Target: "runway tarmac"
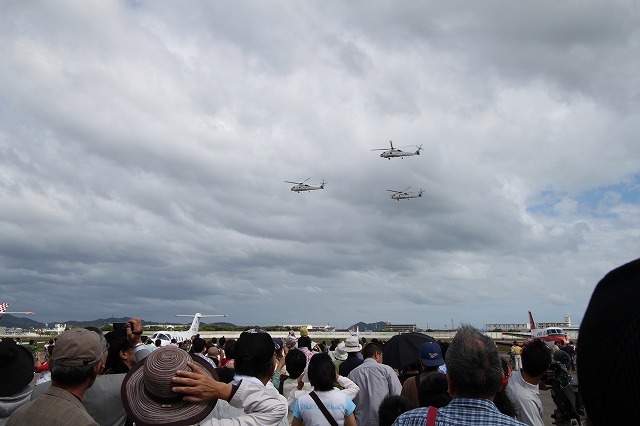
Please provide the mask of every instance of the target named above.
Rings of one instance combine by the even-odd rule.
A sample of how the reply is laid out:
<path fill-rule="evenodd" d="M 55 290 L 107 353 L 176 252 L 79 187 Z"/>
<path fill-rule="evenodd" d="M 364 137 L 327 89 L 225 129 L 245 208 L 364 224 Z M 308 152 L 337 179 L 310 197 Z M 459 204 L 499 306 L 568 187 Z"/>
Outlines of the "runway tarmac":
<path fill-rule="evenodd" d="M 544 391 L 540 391 L 540 397 L 543 407 L 544 416 L 543 420 L 545 426 L 551 426 L 555 425 L 554 421 L 551 417 L 556 407 L 551 395 L 550 390 L 546 390 Z"/>

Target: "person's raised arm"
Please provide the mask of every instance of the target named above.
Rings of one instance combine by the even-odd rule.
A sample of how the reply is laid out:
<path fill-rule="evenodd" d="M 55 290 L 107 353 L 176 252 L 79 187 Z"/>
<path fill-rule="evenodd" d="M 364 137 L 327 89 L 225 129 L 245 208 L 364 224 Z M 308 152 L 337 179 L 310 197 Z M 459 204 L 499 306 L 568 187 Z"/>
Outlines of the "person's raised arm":
<path fill-rule="evenodd" d="M 171 389 L 175 392 L 187 395 L 183 399 L 186 401 L 196 403 L 217 399 L 222 399 L 228 401 L 232 398 L 237 388 L 229 384 L 218 381 L 204 373 L 202 369 L 192 362 L 186 363 L 193 371 L 178 370 L 175 377 L 172 380 L 176 386 Z"/>
<path fill-rule="evenodd" d="M 134 353 L 136 358 L 136 362 L 140 361 L 150 354 L 150 351 L 146 348 L 142 342 L 141 338 L 142 332 L 142 320 L 139 318 L 131 318 L 127 323 L 125 330 L 127 335 L 127 339 L 134 349 Z"/>
<path fill-rule="evenodd" d="M 356 397 L 360 389 L 358 385 L 348 378 L 337 374 L 336 381 L 342 388 L 341 392 L 345 394 L 352 400 Z"/>
<path fill-rule="evenodd" d="M 276 425 L 284 419 L 287 413 L 287 406 L 280 398 L 279 394 L 268 391 L 266 387 L 245 381 L 241 381 L 238 385 L 232 385 L 217 381 L 203 372 L 199 367 L 192 363 L 187 365 L 194 370 L 190 372 L 181 370 L 176 372 L 176 376 L 172 380 L 177 385 L 171 389 L 175 392 L 185 394 L 184 401 L 199 402 L 211 400 L 216 398 L 227 400 L 231 406 L 244 409 L 246 414 L 234 418 L 224 419 L 209 418 L 199 424 L 203 426 L 249 426 Z"/>

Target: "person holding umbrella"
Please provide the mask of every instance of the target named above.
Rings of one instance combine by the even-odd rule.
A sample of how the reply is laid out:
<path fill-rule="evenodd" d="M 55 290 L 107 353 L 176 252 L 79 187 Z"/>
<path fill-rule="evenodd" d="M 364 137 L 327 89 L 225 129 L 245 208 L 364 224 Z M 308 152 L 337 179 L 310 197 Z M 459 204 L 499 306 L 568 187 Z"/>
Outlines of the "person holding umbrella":
<path fill-rule="evenodd" d="M 419 358 L 417 356 L 422 345 L 427 342 L 433 342 L 436 340 L 427 334 L 414 332 L 402 333 L 394 336 L 385 343 L 383 348 L 384 360 L 384 364 L 388 365 L 393 368 L 399 371 L 403 371 L 408 367 L 418 362 Z"/>
<path fill-rule="evenodd" d="M 442 357 L 442 352 L 440 346 L 437 342 L 424 342 L 421 347 L 418 355 L 420 360 L 421 367 L 421 371 L 418 375 L 408 378 L 403 384 L 401 394 L 413 402 L 417 408 L 419 405 L 418 389 L 420 384 L 430 373 L 437 372 L 440 366 L 444 364 L 444 360 Z"/>

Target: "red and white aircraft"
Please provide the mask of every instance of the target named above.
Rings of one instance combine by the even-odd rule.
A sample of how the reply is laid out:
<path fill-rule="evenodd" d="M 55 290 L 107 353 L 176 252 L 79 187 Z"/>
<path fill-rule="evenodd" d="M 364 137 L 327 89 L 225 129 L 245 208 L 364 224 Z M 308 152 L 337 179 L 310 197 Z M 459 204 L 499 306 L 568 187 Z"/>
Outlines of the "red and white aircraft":
<path fill-rule="evenodd" d="M 551 346 L 558 342 L 560 346 L 567 344 L 568 340 L 567 334 L 561 327 L 549 327 L 541 329 L 537 327 L 530 310 L 528 312 L 530 322 L 531 334 L 529 335 L 510 332 L 503 332 L 503 335 L 508 335 L 527 338 L 527 341 L 538 339 L 545 341 L 550 346 Z"/>
<path fill-rule="evenodd" d="M 24 312 L 11 312 L 7 311 L 7 309 L 9 306 L 9 304 L 7 303 L 0 303 L 0 318 L 5 314 L 21 314 L 32 315 L 35 313 L 33 312 L 28 311 Z"/>

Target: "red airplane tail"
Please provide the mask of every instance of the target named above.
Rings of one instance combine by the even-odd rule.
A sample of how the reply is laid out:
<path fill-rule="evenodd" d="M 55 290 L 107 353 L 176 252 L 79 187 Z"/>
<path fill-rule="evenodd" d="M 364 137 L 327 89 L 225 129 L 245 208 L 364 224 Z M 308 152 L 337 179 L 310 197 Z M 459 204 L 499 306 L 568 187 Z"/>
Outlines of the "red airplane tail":
<path fill-rule="evenodd" d="M 529 309 L 528 313 L 529 317 L 530 325 L 531 330 L 536 329 L 537 329 L 537 327 L 532 315 L 531 311 Z"/>

